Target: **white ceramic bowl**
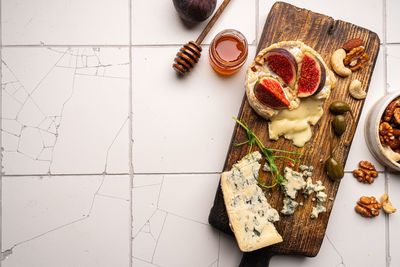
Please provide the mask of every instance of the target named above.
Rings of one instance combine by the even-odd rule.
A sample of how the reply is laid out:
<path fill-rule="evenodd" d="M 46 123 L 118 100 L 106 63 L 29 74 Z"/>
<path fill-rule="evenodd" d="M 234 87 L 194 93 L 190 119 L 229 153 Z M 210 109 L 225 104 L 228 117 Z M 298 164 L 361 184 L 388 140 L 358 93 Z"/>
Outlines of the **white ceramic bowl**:
<path fill-rule="evenodd" d="M 385 110 L 389 103 L 393 101 L 395 98 L 400 96 L 400 91 L 397 91 L 390 94 L 386 95 L 375 103 L 368 115 L 365 125 L 365 136 L 368 147 L 370 151 L 379 162 L 384 165 L 396 171 L 400 171 L 400 164 L 392 160 L 383 153 L 383 148 L 381 143 L 379 139 L 379 128 L 380 120 Z"/>

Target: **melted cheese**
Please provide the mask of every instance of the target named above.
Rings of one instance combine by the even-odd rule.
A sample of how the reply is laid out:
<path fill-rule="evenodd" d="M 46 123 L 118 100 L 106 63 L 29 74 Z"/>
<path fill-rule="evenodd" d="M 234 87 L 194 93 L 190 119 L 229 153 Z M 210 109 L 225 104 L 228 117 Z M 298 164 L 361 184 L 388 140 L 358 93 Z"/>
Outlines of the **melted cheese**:
<path fill-rule="evenodd" d="M 302 100 L 298 108 L 291 110 L 286 109 L 279 111 L 277 115 L 273 116 L 269 124 L 269 136 L 271 140 L 276 140 L 283 135 L 287 139 L 292 140 L 294 145 L 300 147 L 304 146 L 305 143 L 311 139 L 312 133 L 311 126 L 316 124 L 319 120 L 323 114 L 323 100 L 312 98 L 307 98 Z"/>

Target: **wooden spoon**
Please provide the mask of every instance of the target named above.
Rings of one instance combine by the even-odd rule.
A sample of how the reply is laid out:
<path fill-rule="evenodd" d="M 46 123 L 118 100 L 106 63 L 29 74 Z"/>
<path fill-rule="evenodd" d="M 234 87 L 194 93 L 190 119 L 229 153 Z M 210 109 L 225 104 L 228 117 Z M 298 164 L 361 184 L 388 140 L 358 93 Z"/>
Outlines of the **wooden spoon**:
<path fill-rule="evenodd" d="M 173 67 L 178 73 L 183 75 L 191 70 L 198 61 L 201 55 L 202 49 L 200 45 L 222 13 L 227 5 L 229 4 L 230 0 L 224 0 L 209 22 L 199 36 L 196 41 L 190 41 L 182 47 L 176 55 L 174 60 Z"/>

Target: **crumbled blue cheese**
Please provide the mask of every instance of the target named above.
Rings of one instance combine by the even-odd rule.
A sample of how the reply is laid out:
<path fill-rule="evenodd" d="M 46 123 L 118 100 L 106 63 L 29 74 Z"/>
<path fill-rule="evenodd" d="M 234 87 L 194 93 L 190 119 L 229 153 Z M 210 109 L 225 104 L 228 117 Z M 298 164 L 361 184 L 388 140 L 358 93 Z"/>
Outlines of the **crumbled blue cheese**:
<path fill-rule="evenodd" d="M 300 165 L 299 168 L 302 172 L 303 171 L 309 170 L 309 167 L 305 165 Z"/>
<path fill-rule="evenodd" d="M 316 206 L 312 208 L 311 217 L 313 219 L 314 219 L 318 218 L 319 214 L 323 212 L 326 212 L 326 208 L 322 205 L 323 204 L 318 202 Z"/>
<path fill-rule="evenodd" d="M 310 177 L 308 177 L 306 181 L 306 185 L 303 191 L 303 194 L 307 195 L 311 195 L 314 191 L 316 185 L 312 183 L 312 178 Z"/>
<path fill-rule="evenodd" d="M 295 211 L 299 203 L 295 201 L 288 197 L 285 197 L 283 201 L 283 207 L 281 211 L 282 214 L 287 215 L 292 215 Z"/>
<path fill-rule="evenodd" d="M 319 180 L 318 180 L 316 185 L 314 189 L 315 193 L 316 192 L 322 191 L 326 189 L 326 187 L 321 184 L 323 183 Z"/>
<path fill-rule="evenodd" d="M 270 166 L 267 161 L 266 161 L 263 167 L 263 171 L 268 172 L 272 171 L 271 170 Z"/>
<path fill-rule="evenodd" d="M 318 193 L 317 191 L 316 197 L 318 201 L 322 203 L 322 202 L 326 202 L 327 198 L 327 194 L 321 191 L 319 191 Z"/>
<path fill-rule="evenodd" d="M 305 182 L 301 173 L 295 171 L 288 167 L 287 166 L 284 170 L 284 176 L 285 180 L 282 184 L 286 195 L 293 199 L 295 199 L 299 190 L 302 190 L 306 186 L 306 182 Z"/>

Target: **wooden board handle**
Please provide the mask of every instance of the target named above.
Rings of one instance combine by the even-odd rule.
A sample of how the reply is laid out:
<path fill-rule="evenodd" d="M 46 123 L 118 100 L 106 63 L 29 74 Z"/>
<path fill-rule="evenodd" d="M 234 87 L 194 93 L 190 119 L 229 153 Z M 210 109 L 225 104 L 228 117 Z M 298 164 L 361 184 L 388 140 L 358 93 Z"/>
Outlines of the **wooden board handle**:
<path fill-rule="evenodd" d="M 262 249 L 251 252 L 244 253 L 241 261 L 239 267 L 268 267 L 269 265 L 270 260 L 273 255 L 271 252 L 266 249 Z"/>

